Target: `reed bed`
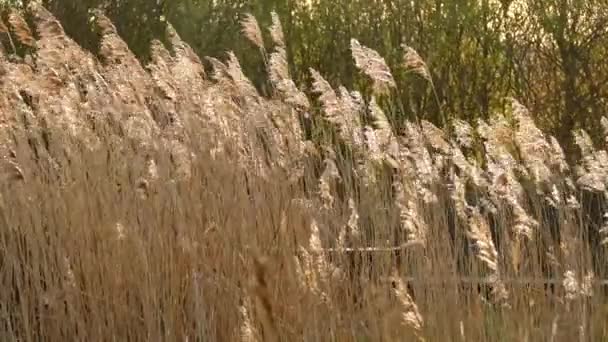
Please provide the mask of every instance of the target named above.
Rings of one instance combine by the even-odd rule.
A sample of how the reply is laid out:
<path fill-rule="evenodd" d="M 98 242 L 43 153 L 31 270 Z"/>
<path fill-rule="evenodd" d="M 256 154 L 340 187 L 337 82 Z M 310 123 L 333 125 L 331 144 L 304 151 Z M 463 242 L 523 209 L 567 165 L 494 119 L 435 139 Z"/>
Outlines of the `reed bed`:
<path fill-rule="evenodd" d="M 446 117 L 443 130 L 428 121 L 400 119 L 393 94 L 397 87 L 391 69 L 380 55 L 352 38 L 354 62 L 374 90 L 369 96 L 329 83 L 314 69 L 306 92 L 290 78 L 286 46 L 278 15 L 266 35 L 251 15 L 243 23 L 243 32 L 264 58 L 268 72 L 268 95 L 262 96 L 247 78 L 234 54 L 201 60 L 169 25 L 170 47 L 154 41 L 150 65 L 141 65 L 101 11 L 94 14 L 101 40 L 98 54 L 83 50 L 63 32 L 60 22 L 33 1 L 24 14 L 14 10 L 0 28 L 4 43 L 0 61 L 0 341 L 102 341 L 109 340 L 188 341 L 598 341 L 608 338 L 608 204 L 608 120 L 604 121 L 606 143 L 594 144 L 585 131 L 572 131 L 580 157 L 566 156 L 556 139 L 537 129 L 531 114 L 516 99 L 509 99 L 505 111 L 473 124 Z M 404 46 L 403 65 L 393 67 L 426 79 L 432 92 L 432 73 L 413 47 Z"/>

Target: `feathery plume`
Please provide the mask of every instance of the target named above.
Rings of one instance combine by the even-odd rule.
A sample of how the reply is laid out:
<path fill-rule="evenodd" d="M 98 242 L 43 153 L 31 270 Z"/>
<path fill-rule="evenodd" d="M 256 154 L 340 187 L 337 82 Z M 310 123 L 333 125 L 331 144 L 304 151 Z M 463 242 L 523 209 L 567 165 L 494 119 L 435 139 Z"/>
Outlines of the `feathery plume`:
<path fill-rule="evenodd" d="M 461 150 L 456 146 L 452 146 L 450 158 L 454 165 L 469 179 L 479 188 L 487 188 L 488 184 L 487 180 L 484 176 L 483 170 L 475 164 L 470 163 L 466 158 Z"/>
<path fill-rule="evenodd" d="M 604 150 L 595 150 L 593 149 L 586 152 L 589 153 L 583 156 L 582 165 L 578 166 L 577 173 L 578 177 L 577 184 L 585 189 L 599 193 L 604 193 L 608 186 L 608 153 Z M 580 142 L 580 146 L 584 146 L 585 142 Z"/>
<path fill-rule="evenodd" d="M 406 327 L 413 330 L 416 336 L 420 341 L 424 341 L 421 335 L 424 322 L 423 318 L 419 311 L 418 307 L 408 292 L 407 287 L 402 279 L 401 279 L 395 271 L 391 279 L 394 283 L 393 291 L 396 297 L 403 310 L 402 317 L 402 324 Z"/>
<path fill-rule="evenodd" d="M 243 342 L 257 342 L 258 340 L 256 336 L 257 334 L 255 327 L 252 320 L 250 312 L 248 308 L 248 304 L 246 299 L 245 303 L 239 307 L 239 311 L 241 316 L 242 323 L 240 328 L 241 340 Z"/>
<path fill-rule="evenodd" d="M 503 281 L 500 276 L 500 274 L 498 271 L 494 273 L 488 278 L 489 282 L 492 286 L 491 295 L 491 299 L 493 303 L 499 304 L 504 307 L 508 308 L 509 304 L 505 302 L 509 297 L 509 293 Z"/>
<path fill-rule="evenodd" d="M 500 277 L 498 262 L 498 253 L 492 238 L 489 224 L 484 216 L 482 216 L 478 208 L 468 205 L 466 201 L 466 190 L 465 185 L 457 175 L 453 175 L 451 193 L 451 197 L 454 202 L 457 216 L 460 220 L 466 224 L 465 234 L 471 242 L 472 251 L 476 258 L 486 266 L 491 271 L 492 295 L 494 301 L 503 301 L 508 298 L 508 293 Z"/>
<path fill-rule="evenodd" d="M 316 258 L 314 258 L 314 265 L 319 276 L 319 281 L 325 286 L 331 284 L 331 280 L 340 277 L 340 270 L 327 260 L 321 241 L 319 228 L 315 220 L 313 219 L 310 225 L 311 234 L 309 242 L 309 247 L 310 251 L 316 254 Z M 327 296 L 323 294 L 321 297 L 323 299 L 329 304 Z"/>
<path fill-rule="evenodd" d="M 581 129 L 574 132 L 575 143 L 581 151 L 583 157 L 589 156 L 595 152 L 595 148 L 594 148 L 592 140 L 588 133 L 584 130 Z"/>
<path fill-rule="evenodd" d="M 334 203 L 334 199 L 332 194 L 331 191 L 331 187 L 328 181 L 328 180 L 323 177 L 322 176 L 319 180 L 319 196 L 322 203 L 322 207 L 327 210 L 331 209 L 332 208 Z"/>
<path fill-rule="evenodd" d="M 566 293 L 565 296 L 568 301 L 576 300 L 582 297 L 593 297 L 593 285 L 594 275 L 591 271 L 585 276 L 581 282 L 576 278 L 575 274 L 572 270 L 568 270 L 564 272 L 564 278 L 562 284 Z"/>
<path fill-rule="evenodd" d="M 360 92 L 356 91 L 349 92 L 344 86 L 340 86 L 339 89 L 340 99 L 342 102 L 343 111 L 349 115 L 352 119 L 352 120 L 357 122 L 357 127 L 361 127 L 361 124 L 359 116 L 365 109 L 365 102 Z"/>
<path fill-rule="evenodd" d="M 287 54 L 284 48 L 280 47 L 277 47 L 270 57 L 270 61 L 268 66 L 269 70 L 269 77 L 272 84 L 277 91 L 281 96 L 285 102 L 303 110 L 308 110 L 310 107 L 310 103 L 307 96 L 301 91 L 297 87 L 290 77 L 287 59 Z"/>
<path fill-rule="evenodd" d="M 368 158 L 377 162 L 381 161 L 384 155 L 381 150 L 381 149 L 376 132 L 373 128 L 369 126 L 365 126 L 363 129 L 364 141 L 368 154 Z"/>
<path fill-rule="evenodd" d="M 251 14 L 247 13 L 244 18 L 241 22 L 242 32 L 246 38 L 250 41 L 257 47 L 262 50 L 264 50 L 264 43 L 261 29 L 256 18 Z"/>
<path fill-rule="evenodd" d="M 70 260 L 67 256 L 64 256 L 62 266 L 64 273 L 64 280 L 66 281 L 66 285 L 70 288 L 75 290 L 77 286 L 76 279 Z"/>
<path fill-rule="evenodd" d="M 423 119 L 421 123 L 422 129 L 422 133 L 426 140 L 428 144 L 435 150 L 440 152 L 445 155 L 449 155 L 451 151 L 451 147 L 449 143 L 445 139 L 444 132 L 430 122 Z"/>
<path fill-rule="evenodd" d="M 326 158 L 324 162 L 325 166 L 324 170 L 319 180 L 319 195 L 321 200 L 323 204 L 323 209 L 329 209 L 333 208 L 334 198 L 332 194 L 331 185 L 334 180 L 340 180 L 340 175 L 338 169 L 334 161 L 330 158 Z"/>
<path fill-rule="evenodd" d="M 347 225 L 349 229 L 352 236 L 357 238 L 360 237 L 361 231 L 360 233 L 359 224 L 359 215 L 355 201 L 351 198 L 350 197 L 348 201 L 348 205 L 350 212 L 350 214 L 349 219 Z"/>
<path fill-rule="evenodd" d="M 226 82 L 229 77 L 228 66 L 227 66 L 222 62 L 218 59 L 213 57 L 205 57 L 205 58 L 211 65 L 213 70 L 212 71 L 211 78 L 214 80 L 218 82 Z"/>
<path fill-rule="evenodd" d="M 295 269 L 299 287 L 303 290 L 308 291 L 317 297 L 322 302 L 326 304 L 331 304 L 327 295 L 320 287 L 320 280 L 316 273 L 318 272 L 317 265 L 317 261 L 304 247 L 300 246 L 298 250 L 301 257 L 302 261 L 296 256 L 294 256 Z M 320 251 L 312 251 L 317 253 Z"/>
<path fill-rule="evenodd" d="M 284 48 L 286 47 L 283 29 L 278 14 L 274 11 L 272 11 L 271 14 L 272 21 L 272 25 L 269 30 L 272 39 L 275 44 L 279 46 Z"/>
<path fill-rule="evenodd" d="M 464 222 L 468 221 L 466 195 L 466 189 L 465 184 L 460 177 L 455 174 L 451 175 L 450 193 L 450 197 L 454 203 L 456 214 L 459 219 Z"/>
<path fill-rule="evenodd" d="M 319 94 L 319 100 L 323 107 L 323 113 L 326 120 L 335 125 L 338 130 L 342 130 L 344 125 L 341 114 L 340 102 L 336 93 L 329 83 L 323 78 L 321 74 L 310 67 L 310 73 L 313 79 L 312 89 L 313 93 Z"/>
<path fill-rule="evenodd" d="M 258 95 L 257 91 L 255 87 L 251 82 L 244 74 L 242 70 L 241 66 L 236 56 L 233 51 L 228 51 L 228 56 L 226 72 L 231 78 L 234 83 L 241 93 L 251 97 L 256 98 Z"/>
<path fill-rule="evenodd" d="M 401 139 L 400 149 L 405 149 L 407 156 L 414 168 L 411 168 L 411 172 L 415 170 L 416 174 L 409 175 L 415 180 L 416 189 L 423 197 L 426 203 L 435 202 L 437 198 L 427 187 L 439 180 L 440 176 L 439 171 L 433 162 L 433 158 L 424 143 L 424 137 L 418 125 L 408 122 L 405 126 L 405 139 Z"/>
<path fill-rule="evenodd" d="M 346 140 L 351 142 L 352 146 L 356 149 L 363 150 L 364 144 L 362 126 L 360 115 L 365 112 L 365 103 L 360 93 L 355 91 L 351 93 L 343 86 L 339 86 L 339 98 L 342 115 L 342 119 L 349 136 Z"/>
<path fill-rule="evenodd" d="M 414 73 L 422 77 L 428 81 L 432 83 L 432 77 L 429 69 L 425 61 L 421 57 L 416 50 L 410 47 L 405 44 L 401 44 L 404 51 L 403 64 L 407 71 Z"/>
<path fill-rule="evenodd" d="M 393 140 L 394 136 L 391 125 L 380 106 L 378 104 L 375 97 L 372 97 L 369 104 L 368 108 L 368 112 L 371 119 L 372 119 L 372 123 L 376 132 L 376 136 L 381 147 L 381 148 L 385 149 L 390 143 Z"/>
<path fill-rule="evenodd" d="M 474 247 L 474 252 L 477 258 L 482 262 L 495 274 L 498 270 L 498 254 L 493 241 L 492 238 L 489 225 L 486 219 L 481 214 L 478 208 L 472 207 L 468 207 L 468 209 L 470 216 L 468 221 L 467 236 L 472 242 Z"/>
<path fill-rule="evenodd" d="M 127 230 L 121 222 L 117 222 L 114 227 L 114 228 L 116 235 L 117 240 L 121 241 L 125 239 L 127 237 L 127 233 L 126 235 Z"/>
<path fill-rule="evenodd" d="M 459 119 L 455 119 L 453 123 L 455 138 L 458 143 L 461 147 L 467 148 L 471 148 L 473 144 L 473 128 L 465 121 Z"/>
<path fill-rule="evenodd" d="M 102 36 L 113 35 L 117 35 L 117 30 L 115 26 L 110 19 L 104 14 L 103 10 L 99 9 L 93 9 L 92 13 L 94 17 L 96 26 L 99 30 L 99 32 Z"/>
<path fill-rule="evenodd" d="M 530 174 L 537 185 L 549 184 L 551 180 L 552 174 L 548 167 L 550 154 L 552 149 L 545 137 L 543 132 L 536 126 L 526 107 L 515 99 L 511 99 L 514 118 L 518 121 L 518 126 L 515 133 L 515 141 L 521 153 L 521 157 Z"/>
<path fill-rule="evenodd" d="M 465 233 L 467 237 L 471 242 L 472 251 L 476 258 L 488 268 L 491 273 L 490 278 L 492 286 L 492 300 L 495 302 L 504 302 L 508 297 L 508 292 L 500 278 L 500 272 L 498 262 L 498 253 L 492 238 L 489 224 L 486 218 L 482 215 L 477 207 L 472 207 L 466 203 L 465 194 L 466 191 L 465 186 L 458 176 L 454 175 L 451 197 L 454 201 L 456 211 L 458 218 L 466 223 L 466 228 Z"/>
<path fill-rule="evenodd" d="M 349 218 L 346 224 L 342 228 L 339 233 L 337 245 L 338 245 L 338 249 L 342 249 L 346 248 L 347 236 L 349 236 L 357 241 L 360 237 L 359 222 L 359 216 L 355 202 L 351 197 L 348 201 L 348 206 L 350 213 Z"/>
<path fill-rule="evenodd" d="M 577 176 L 579 177 L 576 182 L 577 184 L 585 189 L 599 193 L 604 193 L 608 187 L 608 152 L 605 150 L 596 150 L 590 137 L 587 132 L 581 129 L 575 132 L 574 131 L 575 141 L 581 151 L 582 157 L 581 164 L 577 168 Z"/>
<path fill-rule="evenodd" d="M 374 91 L 378 94 L 382 94 L 388 92 L 390 88 L 396 88 L 396 83 L 390 70 L 383 57 L 381 57 L 379 53 L 369 48 L 362 45 L 355 39 L 351 39 L 351 49 L 353 58 L 354 58 L 356 67 L 373 80 L 374 86 Z"/>
<path fill-rule="evenodd" d="M 283 80 L 290 79 L 289 70 L 287 59 L 287 54 L 285 49 L 281 47 L 277 47 L 271 55 L 269 65 L 269 77 L 272 83 L 276 86 L 282 82 Z"/>
<path fill-rule="evenodd" d="M 557 171 L 561 173 L 565 173 L 569 170 L 569 166 L 566 160 L 565 154 L 561 146 L 555 137 L 552 136 L 549 138 L 550 142 L 550 146 L 551 164 Z"/>
<path fill-rule="evenodd" d="M 310 224 L 311 235 L 310 236 L 309 243 L 309 247 L 311 251 L 315 252 L 319 252 L 323 250 L 322 242 L 321 241 L 319 228 L 317 222 L 313 219 Z"/>
<path fill-rule="evenodd" d="M 600 154 L 597 159 L 592 159 L 588 161 L 585 166 L 585 171 L 577 180 L 577 184 L 583 188 L 592 191 L 600 193 L 607 191 L 608 177 L 608 165 L 606 164 L 608 161 L 608 156 L 604 154 Z"/>
<path fill-rule="evenodd" d="M 299 286 L 303 289 L 309 290 L 314 293 L 319 293 L 320 291 L 317 280 L 316 273 L 314 270 L 314 263 L 313 258 L 306 248 L 299 246 L 298 253 L 301 256 L 302 262 L 298 256 L 294 256 L 295 268 Z"/>
<path fill-rule="evenodd" d="M 419 208 L 415 197 L 410 196 L 409 200 L 406 194 L 402 183 L 398 180 L 393 183 L 393 187 L 395 192 L 395 204 L 399 212 L 400 224 L 406 235 L 407 241 L 408 243 L 419 244 L 422 246 L 426 246 L 426 237 L 428 229 L 427 225 L 423 220 L 423 215 L 419 212 Z"/>
<path fill-rule="evenodd" d="M 517 199 L 516 199 L 512 193 L 506 197 L 507 202 L 511 205 L 513 213 L 514 219 L 514 223 L 512 229 L 516 234 L 526 237 L 529 241 L 533 239 L 533 232 L 539 225 L 538 221 L 531 217 L 521 205 Z"/>

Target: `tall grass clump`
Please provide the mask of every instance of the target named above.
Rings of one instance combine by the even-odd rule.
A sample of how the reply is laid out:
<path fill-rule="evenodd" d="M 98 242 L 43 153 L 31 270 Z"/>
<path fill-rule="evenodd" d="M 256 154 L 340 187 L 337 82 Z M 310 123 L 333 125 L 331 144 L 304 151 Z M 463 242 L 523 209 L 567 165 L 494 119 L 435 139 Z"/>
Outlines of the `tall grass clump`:
<path fill-rule="evenodd" d="M 34 1 L 23 14 L 15 12 L 0 28 L 18 44 L 32 45 L 33 52 L 20 56 L 7 45 L 0 52 L 0 179 L 0 339 L 8 341 L 121 340 L 213 341 L 370 340 L 454 341 L 601 340 L 607 338 L 608 249 L 608 146 L 595 146 L 585 131 L 572 132 L 582 158 L 569 164 L 557 140 L 538 129 L 529 110 L 513 99 L 507 110 L 473 124 L 455 120 L 442 129 L 427 120 L 406 121 L 383 107 L 396 85 L 390 67 L 378 53 L 352 39 L 351 48 L 357 68 L 373 83 L 371 95 L 333 86 L 317 71 L 311 70 L 310 96 L 292 80 L 279 16 L 272 14 L 271 50 L 265 50 L 264 33 L 253 16 L 245 17 L 242 31 L 264 56 L 271 92 L 263 97 L 244 73 L 234 52 L 202 62 L 171 26 L 167 27 L 171 47 L 154 40 L 149 65 L 140 65 L 107 17 L 96 11 L 94 23 L 100 35 L 100 51 L 86 52 L 64 34 L 60 22 Z M 432 83 L 432 73 L 414 49 L 405 48 L 404 66 Z"/>

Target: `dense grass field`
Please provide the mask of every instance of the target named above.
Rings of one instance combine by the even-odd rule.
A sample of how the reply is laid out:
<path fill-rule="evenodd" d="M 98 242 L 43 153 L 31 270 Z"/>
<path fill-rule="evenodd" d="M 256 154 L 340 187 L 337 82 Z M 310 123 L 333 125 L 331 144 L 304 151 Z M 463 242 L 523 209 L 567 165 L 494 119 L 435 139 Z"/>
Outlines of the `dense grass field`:
<path fill-rule="evenodd" d="M 244 74 L 235 55 L 200 60 L 170 27 L 171 46 L 153 42 L 151 64 L 141 66 L 105 15 L 96 12 L 95 23 L 101 35 L 100 56 L 93 56 L 65 35 L 61 26 L 46 9 L 31 3 L 28 22 L 15 10 L 0 27 L 12 44 L 0 51 L 0 341 L 581 341 L 608 340 L 608 120 L 603 120 L 606 141 L 598 147 L 582 129 L 572 132 L 579 151 L 566 157 L 557 140 L 538 129 L 530 112 L 515 99 L 507 99 L 504 111 L 473 124 L 446 117 L 442 130 L 422 118 L 409 122 L 398 115 L 399 102 L 392 95 L 397 85 L 382 56 L 353 39 L 350 48 L 359 71 L 369 79 L 372 91 L 366 94 L 331 85 L 314 69 L 306 92 L 291 80 L 280 20 L 276 15 L 270 30 L 273 46 L 266 46 L 254 16 L 243 21 L 243 33 L 264 57 L 270 95 L 262 96 Z M 434 86 L 428 67 L 415 50 L 404 45 L 403 67 Z"/>

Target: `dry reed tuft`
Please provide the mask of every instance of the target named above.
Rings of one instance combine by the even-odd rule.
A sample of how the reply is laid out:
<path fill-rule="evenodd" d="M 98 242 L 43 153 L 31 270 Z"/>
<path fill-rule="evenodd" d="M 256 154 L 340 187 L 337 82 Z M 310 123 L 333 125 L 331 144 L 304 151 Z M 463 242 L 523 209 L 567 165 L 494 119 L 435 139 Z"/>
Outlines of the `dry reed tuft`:
<path fill-rule="evenodd" d="M 238 92 L 243 95 L 253 98 L 257 98 L 258 94 L 256 88 L 251 82 L 245 75 L 242 70 L 241 66 L 234 52 L 230 51 L 228 54 L 228 58 L 226 72 L 231 78 L 235 84 Z"/>
<path fill-rule="evenodd" d="M 401 45 L 404 51 L 403 65 L 406 69 L 406 71 L 414 73 L 422 77 L 428 81 L 432 83 L 432 77 L 429 69 L 425 61 L 421 57 L 415 49 L 404 44 Z"/>
<path fill-rule="evenodd" d="M 272 25 L 269 29 L 270 34 L 272 39 L 275 44 L 282 47 L 286 47 L 284 34 L 281 22 L 279 17 L 277 13 L 273 11 L 271 14 L 272 20 Z"/>
<path fill-rule="evenodd" d="M 387 92 L 392 88 L 396 87 L 395 81 L 389 67 L 383 57 L 377 52 L 360 44 L 358 40 L 354 39 L 351 39 L 351 51 L 356 67 L 373 81 L 375 93 L 382 94 Z"/>
<path fill-rule="evenodd" d="M 285 102 L 302 110 L 308 110 L 310 106 L 310 103 L 306 95 L 301 91 L 297 87 L 291 78 L 289 72 L 289 68 L 287 60 L 287 53 L 285 49 L 281 47 L 276 47 L 274 52 L 271 54 L 268 67 L 270 80 L 273 86 L 278 92 L 281 97 Z"/>
<path fill-rule="evenodd" d="M 424 323 L 423 318 L 419 311 L 418 307 L 408 292 L 407 288 L 402 279 L 398 275 L 394 275 L 391 281 L 395 282 L 394 291 L 396 297 L 403 310 L 402 317 L 402 324 L 408 328 L 414 330 L 415 334 L 420 341 L 426 340 L 421 335 Z"/>
<path fill-rule="evenodd" d="M 265 50 L 264 42 L 261 30 L 257 20 L 254 16 L 250 14 L 246 14 L 244 18 L 241 22 L 242 32 L 245 37 L 258 48 L 261 50 Z"/>

